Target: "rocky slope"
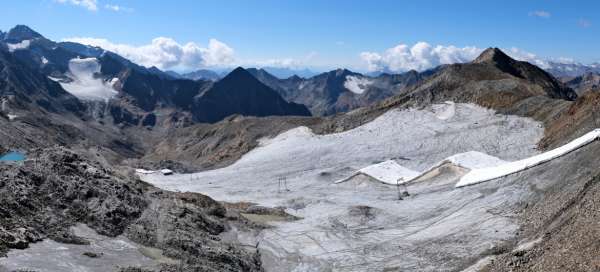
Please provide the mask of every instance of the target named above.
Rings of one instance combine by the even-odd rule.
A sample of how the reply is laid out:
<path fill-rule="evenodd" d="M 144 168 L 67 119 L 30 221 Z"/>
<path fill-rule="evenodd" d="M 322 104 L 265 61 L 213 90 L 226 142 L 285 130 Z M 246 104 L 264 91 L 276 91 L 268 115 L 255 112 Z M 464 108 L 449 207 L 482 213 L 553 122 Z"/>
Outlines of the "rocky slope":
<path fill-rule="evenodd" d="M 580 76 L 563 78 L 563 82 L 568 86 L 574 90 L 580 95 L 587 91 L 600 90 L 600 73 L 596 72 L 597 73 L 591 72 Z"/>
<path fill-rule="evenodd" d="M 535 188 L 538 192 L 537 196 L 522 205 L 518 218 L 523 225 L 517 238 L 506 246 L 498 250 L 490 256 L 491 261 L 480 270 L 484 272 L 517 271 L 598 271 L 600 267 L 600 245 L 597 241 L 600 237 L 600 189 L 599 162 L 595 157 L 600 148 L 600 144 L 592 143 L 584 148 L 557 160 L 519 174 L 519 181 L 534 181 Z"/>
<path fill-rule="evenodd" d="M 29 154 L 30 160 L 19 166 L 0 166 L 0 213 L 3 219 L 0 223 L 0 254 L 4 254 L 10 249 L 25 249 L 31 243 L 49 238 L 64 243 L 86 243 L 86 241 L 70 232 L 69 228 L 78 223 L 86 224 L 100 234 L 113 237 L 122 234 L 143 245 L 161 249 L 164 255 L 180 261 L 178 265 L 165 264 L 162 271 L 260 271 L 260 264 L 254 255 L 220 239 L 219 235 L 228 229 L 226 210 L 222 205 L 207 197 L 199 194 L 165 192 L 137 180 L 126 174 L 122 174 L 104 166 L 99 162 L 91 160 L 63 148 L 37 149 Z M 88 154 L 94 158 L 100 154 Z"/>

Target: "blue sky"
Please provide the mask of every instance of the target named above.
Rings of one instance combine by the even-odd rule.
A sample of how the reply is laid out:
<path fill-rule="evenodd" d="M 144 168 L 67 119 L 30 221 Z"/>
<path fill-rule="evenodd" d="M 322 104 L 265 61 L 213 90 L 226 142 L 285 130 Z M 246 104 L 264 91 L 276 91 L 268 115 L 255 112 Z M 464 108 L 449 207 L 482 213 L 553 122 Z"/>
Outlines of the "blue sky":
<path fill-rule="evenodd" d="M 507 1 L 361 1 L 307 0 L 297 1 L 249 0 L 229 1 L 128 1 L 106 0 L 29 0 L 4 3 L 0 24 L 0 29 L 6 31 L 16 24 L 26 24 L 54 41 L 69 38 L 102 38 L 113 44 L 128 45 L 132 48 L 150 44 L 155 37 L 166 37 L 182 46 L 192 41 L 200 50 L 197 66 L 258 65 L 304 66 L 322 69 L 345 67 L 361 70 L 368 69 L 368 64 L 382 68 L 422 67 L 444 62 L 440 54 L 458 54 L 457 59 L 470 58 L 472 51 L 434 53 L 434 46 L 454 46 L 460 49 L 470 46 L 479 49 L 494 46 L 505 49 L 518 48 L 518 54 L 535 54 L 537 58 L 568 58 L 585 63 L 600 61 L 600 1 L 561 1 L 557 0 Z M 412 55 L 408 65 L 406 59 L 395 59 L 419 42 L 426 42 L 431 48 L 425 50 L 427 55 L 438 54 L 433 60 L 422 60 Z M 195 55 L 190 55 L 187 61 L 165 64 L 158 60 L 146 60 L 150 63 L 157 62 L 161 68 L 184 69 L 193 62 Z M 222 46 L 207 49 L 211 38 L 232 50 L 225 52 L 231 56 L 222 57 L 218 51 Z M 374 53 L 370 63 L 361 53 Z M 403 44 L 407 45 L 407 49 L 387 50 Z M 207 55 L 214 51 L 211 61 L 206 61 Z"/>

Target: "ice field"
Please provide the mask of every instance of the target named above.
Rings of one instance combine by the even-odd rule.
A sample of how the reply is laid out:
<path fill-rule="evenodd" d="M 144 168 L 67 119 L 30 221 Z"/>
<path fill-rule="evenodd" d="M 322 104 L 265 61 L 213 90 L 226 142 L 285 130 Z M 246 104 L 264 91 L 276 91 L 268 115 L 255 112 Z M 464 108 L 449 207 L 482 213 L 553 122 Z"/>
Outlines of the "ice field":
<path fill-rule="evenodd" d="M 255 238 L 240 232 L 239 239 L 250 243 L 257 239 L 265 267 L 269 271 L 380 271 L 386 268 L 391 269 L 425 271 L 453 270 L 464 266 L 466 259 L 491 249 L 500 242 L 513 236 L 518 226 L 510 214 L 510 207 L 528 194 L 503 185 L 501 181 L 486 183 L 482 186 L 455 188 L 456 183 L 464 173 L 461 169 L 467 167 L 475 168 L 489 166 L 473 160 L 483 155 L 495 163 L 520 160 L 540 153 L 534 148 L 543 135 L 543 126 L 530 118 L 500 115 L 491 110 L 470 104 L 444 103 L 423 109 L 393 110 L 362 126 L 341 133 L 317 135 L 305 127 L 295 128 L 270 139 L 263 139 L 259 146 L 228 167 L 191 174 L 179 174 L 164 176 L 158 173 L 139 175 L 145 180 L 163 189 L 204 193 L 219 201 L 235 202 L 244 201 L 266 206 L 282 206 L 290 213 L 303 219 L 290 222 L 272 222 L 273 228 L 264 230 Z M 348 177 L 366 167 L 388 160 L 417 173 L 436 167 L 436 172 L 419 182 L 410 183 L 404 188 L 410 195 L 398 201 L 399 188 L 365 177 L 356 177 L 341 183 L 334 182 Z M 287 181 L 283 189 L 280 182 L 283 177 Z M 450 168 L 444 162 L 454 162 Z M 453 156 L 463 153 L 462 157 Z"/>

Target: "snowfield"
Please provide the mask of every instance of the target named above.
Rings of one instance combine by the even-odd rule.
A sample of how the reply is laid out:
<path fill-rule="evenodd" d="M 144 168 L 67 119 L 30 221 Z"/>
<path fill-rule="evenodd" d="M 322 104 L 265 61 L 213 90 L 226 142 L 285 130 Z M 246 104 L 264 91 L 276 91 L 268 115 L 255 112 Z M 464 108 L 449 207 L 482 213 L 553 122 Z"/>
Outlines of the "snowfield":
<path fill-rule="evenodd" d="M 11 53 L 18 50 L 28 49 L 31 43 L 31 41 L 29 40 L 24 40 L 18 43 L 7 43 L 7 46 L 9 50 Z"/>
<path fill-rule="evenodd" d="M 456 270 L 472 263 L 464 263 L 514 235 L 518 225 L 509 208 L 523 199 L 529 192 L 519 187 L 498 182 L 491 182 L 455 190 L 455 185 L 466 169 L 488 167 L 538 154 L 535 146 L 543 134 L 543 125 L 531 119 L 514 116 L 497 115 L 494 111 L 470 104 L 446 103 L 423 109 L 391 110 L 369 123 L 348 131 L 326 135 L 317 135 L 305 127 L 295 128 L 270 139 L 263 139 L 259 146 L 228 167 L 191 174 L 139 174 L 142 179 L 166 190 L 200 192 L 220 201 L 237 202 L 244 201 L 272 207 L 281 206 L 301 220 L 287 222 L 270 222 L 275 227 L 263 230 L 257 236 L 242 232 L 234 232 L 244 244 L 258 244 L 266 271 L 381 271 L 387 268 L 402 271 L 425 271 Z M 420 176 L 419 181 L 405 184 L 410 197 L 398 200 L 398 188 L 357 175 L 346 182 L 336 184 L 335 181 L 351 176 L 361 170 L 394 184 L 396 176 Z M 280 178 L 286 178 L 288 191 L 278 187 Z"/>
<path fill-rule="evenodd" d="M 344 83 L 344 87 L 350 91 L 356 94 L 363 94 L 370 84 L 374 83 L 370 79 L 356 76 L 352 76 L 350 75 L 346 77 L 346 81 Z"/>
<path fill-rule="evenodd" d="M 96 75 L 100 73 L 101 66 L 96 58 L 77 58 L 69 60 L 69 70 L 65 75 L 71 79 L 70 83 L 54 78 L 49 78 L 55 81 L 58 81 L 64 89 L 78 98 L 83 100 L 100 101 L 107 101 L 119 93 L 112 87 L 116 81 L 114 79 L 109 82 L 105 82 L 102 78 L 97 78 Z"/>

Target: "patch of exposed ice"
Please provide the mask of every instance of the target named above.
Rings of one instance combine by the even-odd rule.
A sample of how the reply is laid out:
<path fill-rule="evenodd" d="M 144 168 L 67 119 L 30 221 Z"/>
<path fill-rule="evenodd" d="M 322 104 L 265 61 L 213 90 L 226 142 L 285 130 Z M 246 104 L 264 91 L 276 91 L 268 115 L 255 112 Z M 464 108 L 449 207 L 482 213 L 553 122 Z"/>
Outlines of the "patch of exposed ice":
<path fill-rule="evenodd" d="M 502 177 L 525 170 L 540 164 L 557 158 L 571 152 L 600 138 L 600 129 L 596 129 L 562 146 L 535 156 L 520 160 L 506 163 L 491 167 L 486 167 L 474 169 L 461 178 L 455 187 L 461 187 L 475 184 L 491 180 Z"/>
<path fill-rule="evenodd" d="M 144 252 L 147 248 L 137 244 L 123 235 L 115 237 L 108 237 L 100 235 L 90 228 L 81 224 L 72 228 L 75 234 L 80 237 L 84 238 L 90 243 L 87 245 L 65 244 L 47 239 L 43 241 L 31 244 L 27 249 L 21 250 L 13 250 L 9 251 L 6 257 L 0 258 L 0 271 L 33 271 L 45 272 L 64 271 L 80 271 L 93 272 L 116 271 L 120 268 L 133 266 L 153 270 L 160 266 L 160 259 L 154 259 L 146 256 Z M 87 252 L 98 254 L 97 259 L 82 255 Z"/>
<path fill-rule="evenodd" d="M 113 89 L 112 83 L 103 81 L 103 79 L 95 77 L 100 73 L 101 66 L 96 58 L 78 58 L 69 60 L 69 70 L 65 75 L 72 80 L 69 82 L 64 82 L 59 79 L 49 78 L 58 81 L 65 90 L 83 100 L 102 101 L 107 101 L 119 93 Z"/>
<path fill-rule="evenodd" d="M 441 120 L 445 120 L 449 119 L 454 116 L 455 112 L 455 103 L 451 101 L 447 101 L 443 104 L 440 104 L 432 106 L 437 118 Z"/>
<path fill-rule="evenodd" d="M 369 85 L 373 83 L 369 78 L 356 76 L 348 75 L 344 83 L 344 87 L 350 91 L 357 94 L 361 94 L 365 92 Z"/>
<path fill-rule="evenodd" d="M 24 40 L 18 43 L 7 43 L 7 45 L 10 53 L 18 50 L 21 50 L 29 48 L 31 41 L 29 40 Z"/>

